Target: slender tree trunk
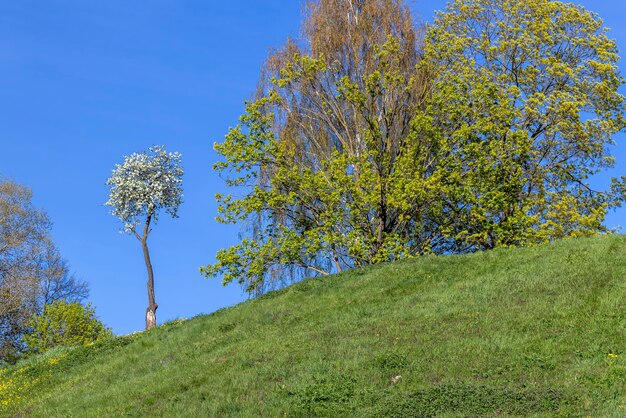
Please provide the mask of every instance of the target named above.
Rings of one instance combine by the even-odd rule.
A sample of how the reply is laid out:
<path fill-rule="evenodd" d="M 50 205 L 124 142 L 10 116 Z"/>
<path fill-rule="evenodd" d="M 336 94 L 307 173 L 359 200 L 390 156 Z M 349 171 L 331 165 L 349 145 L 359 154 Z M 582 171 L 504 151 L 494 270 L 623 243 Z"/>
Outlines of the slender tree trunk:
<path fill-rule="evenodd" d="M 342 271 L 341 264 L 340 266 L 338 253 L 336 249 L 336 248 L 333 247 L 333 261 L 334 261 L 337 272 L 337 273 L 341 273 Z"/>
<path fill-rule="evenodd" d="M 381 193 L 380 201 L 378 210 L 376 234 L 376 245 L 373 252 L 372 256 L 376 256 L 377 253 L 382 249 L 384 242 L 384 233 L 386 232 L 387 218 L 387 211 L 386 204 L 384 199 L 384 195 Z"/>
<path fill-rule="evenodd" d="M 149 230 L 151 219 L 151 215 L 149 215 L 146 221 L 143 235 L 141 241 L 144 257 L 148 275 L 147 285 L 148 299 L 148 306 L 146 310 L 146 314 L 145 329 L 148 330 L 156 326 L 156 312 L 158 305 L 156 304 L 154 286 L 154 275 L 147 244 L 147 240 L 150 230 Z"/>

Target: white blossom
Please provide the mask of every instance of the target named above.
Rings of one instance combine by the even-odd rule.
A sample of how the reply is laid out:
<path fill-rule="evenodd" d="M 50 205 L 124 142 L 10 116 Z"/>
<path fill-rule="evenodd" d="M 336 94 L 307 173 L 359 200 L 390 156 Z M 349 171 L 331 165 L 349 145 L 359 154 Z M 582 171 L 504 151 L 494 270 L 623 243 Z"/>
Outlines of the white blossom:
<path fill-rule="evenodd" d="M 174 218 L 178 217 L 178 209 L 182 201 L 182 183 L 183 169 L 181 163 L 181 156 L 178 152 L 168 153 L 163 146 L 152 146 L 146 152 L 136 153 L 126 156 L 123 163 L 116 166 L 106 183 L 110 188 L 109 200 L 104 205 L 112 207 L 111 213 L 124 223 L 123 232 L 128 233 L 134 232 L 138 224 L 144 220 L 146 216 L 151 216 L 153 223 L 157 221 L 159 211 L 163 209 Z"/>

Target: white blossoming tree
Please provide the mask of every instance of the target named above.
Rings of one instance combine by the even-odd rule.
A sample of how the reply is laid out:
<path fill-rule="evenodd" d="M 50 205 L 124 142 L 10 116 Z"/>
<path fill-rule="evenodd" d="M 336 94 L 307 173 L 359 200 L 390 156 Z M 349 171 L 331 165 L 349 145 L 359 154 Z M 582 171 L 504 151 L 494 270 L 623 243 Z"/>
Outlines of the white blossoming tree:
<path fill-rule="evenodd" d="M 124 162 L 116 167 L 106 183 L 110 188 L 109 200 L 104 204 L 112 207 L 111 213 L 120 219 L 124 224 L 123 232 L 134 235 L 141 243 L 148 276 L 147 286 L 148 296 L 148 306 L 146 310 L 146 331 L 156 325 L 156 311 L 158 307 L 155 298 L 153 269 L 147 244 L 148 237 L 152 230 L 152 225 L 156 224 L 160 211 L 164 211 L 174 218 L 178 217 L 178 209 L 182 201 L 182 180 L 183 172 L 180 153 L 168 153 L 163 146 L 155 146 L 150 148 L 146 152 L 136 153 L 125 157 Z"/>

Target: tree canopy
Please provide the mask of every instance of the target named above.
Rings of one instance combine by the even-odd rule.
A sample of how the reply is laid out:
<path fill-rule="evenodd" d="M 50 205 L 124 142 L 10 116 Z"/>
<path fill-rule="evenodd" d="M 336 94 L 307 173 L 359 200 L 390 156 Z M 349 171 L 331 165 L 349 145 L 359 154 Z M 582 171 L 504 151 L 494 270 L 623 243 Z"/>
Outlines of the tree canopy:
<path fill-rule="evenodd" d="M 607 231 L 602 222 L 608 210 L 620 204 L 623 198 L 623 180 L 615 180 L 609 191 L 596 191 L 587 184 L 591 176 L 614 165 L 607 147 L 613 144 L 613 135 L 624 128 L 624 97 L 617 91 L 624 81 L 618 70 L 617 45 L 608 36 L 600 17 L 578 5 L 547 0 L 454 0 L 436 19 L 429 31 L 424 63 L 437 69 L 432 92 L 426 107 L 418 111 L 414 121 L 418 136 L 430 138 L 442 152 L 438 163 L 443 174 L 436 181 L 445 199 L 440 224 L 449 223 L 441 232 L 454 242 L 453 250 L 462 251 L 489 248 L 501 245 L 526 245 L 569 236 L 578 236 Z"/>
<path fill-rule="evenodd" d="M 174 218 L 178 216 L 178 209 L 182 201 L 182 182 L 183 170 L 179 153 L 168 153 L 163 146 L 154 146 L 144 152 L 134 153 L 125 157 L 123 163 L 117 165 L 111 176 L 106 183 L 110 188 L 109 198 L 105 205 L 110 206 L 112 215 L 118 217 L 124 224 L 124 232 L 137 236 L 137 227 L 148 218 L 155 224 L 162 209 Z"/>
<path fill-rule="evenodd" d="M 221 222 L 250 221 L 249 235 L 237 245 L 218 252 L 218 264 L 202 269 L 207 275 L 223 273 L 224 281 L 238 280 L 252 291 L 269 277 L 280 277 L 285 268 L 290 268 L 292 274 L 323 274 L 422 252 L 424 237 L 429 234 L 428 224 L 421 222 L 422 201 L 418 197 L 407 203 L 394 178 L 406 175 L 399 168 L 404 164 L 406 144 L 409 140 L 411 115 L 424 99 L 428 86 L 428 76 L 416 70 L 422 51 L 421 30 L 415 26 L 408 10 L 401 2 L 384 0 L 355 2 L 325 0 L 307 3 L 307 17 L 302 42 L 291 41 L 270 56 L 264 68 L 257 99 L 248 103 L 240 124 L 229 132 L 224 143 L 216 144 L 216 151 L 225 158 L 214 167 L 232 174 L 227 181 L 230 186 L 249 187 L 249 193 L 239 199 L 231 195 L 218 195 Z"/>
<path fill-rule="evenodd" d="M 617 67 L 617 49 L 598 16 L 579 6 L 548 0 L 455 0 L 427 27 L 415 24 L 404 2 L 397 0 L 323 0 L 307 2 L 302 39 L 289 41 L 269 57 L 263 69 L 256 98 L 248 103 L 240 121 L 215 148 L 222 159 L 213 167 L 226 175 L 226 183 L 237 192 L 217 195 L 220 223 L 242 223 L 247 227 L 239 244 L 218 251 L 216 263 L 202 268 L 206 276 L 222 276 L 224 284 L 236 280 L 250 291 L 259 291 L 305 274 L 327 274 L 348 268 L 426 254 L 449 254 L 510 245 L 529 245 L 564 237 L 606 232 L 603 222 L 606 212 L 623 201 L 624 180 L 615 180 L 608 191 L 596 191 L 588 185 L 590 177 L 614 164 L 607 147 L 613 143 L 613 135 L 624 128 L 624 98 L 617 90 L 624 83 Z"/>

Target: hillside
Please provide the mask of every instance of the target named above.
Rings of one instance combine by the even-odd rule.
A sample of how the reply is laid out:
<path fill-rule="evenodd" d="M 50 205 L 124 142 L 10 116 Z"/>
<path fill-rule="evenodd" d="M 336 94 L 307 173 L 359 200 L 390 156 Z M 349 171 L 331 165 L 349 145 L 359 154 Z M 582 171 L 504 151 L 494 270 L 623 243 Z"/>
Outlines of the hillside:
<path fill-rule="evenodd" d="M 518 416 L 626 416 L 626 236 L 607 236 L 598 238 L 570 240 L 534 248 L 489 251 L 466 256 L 428 257 L 356 270 L 326 278 L 310 280 L 215 313 L 164 325 L 150 332 L 123 337 L 89 347 L 51 352 L 0 372 L 0 416 L 270 416 Z"/>

